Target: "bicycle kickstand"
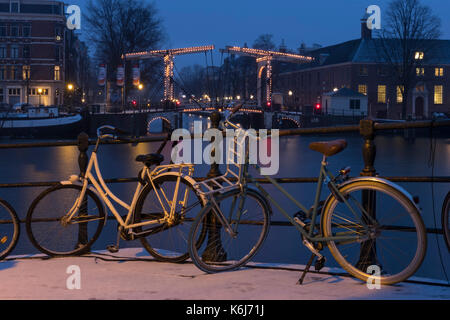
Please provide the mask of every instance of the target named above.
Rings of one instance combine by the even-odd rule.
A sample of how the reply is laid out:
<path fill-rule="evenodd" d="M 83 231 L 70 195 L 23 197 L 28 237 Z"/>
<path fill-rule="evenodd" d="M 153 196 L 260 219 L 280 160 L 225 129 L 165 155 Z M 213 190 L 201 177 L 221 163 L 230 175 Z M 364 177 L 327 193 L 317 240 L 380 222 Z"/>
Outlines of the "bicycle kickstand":
<path fill-rule="evenodd" d="M 117 235 L 117 240 L 115 246 L 114 244 L 110 245 L 107 245 L 107 250 L 111 253 L 117 253 L 119 250 L 120 234 L 120 230 L 118 230 Z"/>
<path fill-rule="evenodd" d="M 313 261 L 316 256 L 315 254 L 312 254 L 300 278 L 297 283 L 297 284 L 301 285 L 302 284 L 305 277 L 311 266 Z"/>

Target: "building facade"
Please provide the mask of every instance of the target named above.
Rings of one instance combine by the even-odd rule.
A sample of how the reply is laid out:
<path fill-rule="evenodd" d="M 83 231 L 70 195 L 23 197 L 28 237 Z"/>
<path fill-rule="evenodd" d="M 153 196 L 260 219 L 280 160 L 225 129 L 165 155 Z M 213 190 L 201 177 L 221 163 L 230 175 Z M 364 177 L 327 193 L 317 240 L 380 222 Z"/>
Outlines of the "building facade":
<path fill-rule="evenodd" d="M 313 63 L 302 66 L 297 70 L 280 74 L 276 80 L 278 91 L 290 94 L 285 101 L 293 108 L 300 108 L 304 106 L 312 106 L 322 102 L 324 94 L 343 88 L 347 88 L 366 95 L 368 99 L 368 112 L 371 117 L 397 119 L 402 118 L 402 108 L 403 98 L 401 93 L 402 89 L 390 72 L 390 66 L 384 62 L 380 52 L 380 39 L 372 38 L 372 34 L 364 20 L 361 20 L 361 38 L 330 46 L 308 51 L 308 54 L 316 58 Z M 424 59 L 416 69 L 417 75 L 415 84 L 408 96 L 407 115 L 417 119 L 430 118 L 434 112 L 443 113 L 450 113 L 450 40 L 434 40 L 433 50 L 428 52 L 425 57 L 423 52 L 417 51 L 417 59 Z"/>
<path fill-rule="evenodd" d="M 0 0 L 0 102 L 7 103 L 11 105 L 18 103 L 29 103 L 35 105 L 61 105 L 63 97 L 65 65 L 64 61 L 66 20 L 64 13 L 64 4 L 58 1 L 34 0 Z"/>

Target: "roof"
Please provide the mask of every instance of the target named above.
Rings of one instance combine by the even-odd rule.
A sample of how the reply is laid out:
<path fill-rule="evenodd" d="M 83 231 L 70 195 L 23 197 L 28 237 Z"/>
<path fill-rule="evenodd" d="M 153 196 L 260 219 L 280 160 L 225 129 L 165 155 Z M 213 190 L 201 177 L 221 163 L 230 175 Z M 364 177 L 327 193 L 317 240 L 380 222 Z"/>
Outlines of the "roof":
<path fill-rule="evenodd" d="M 316 59 L 311 63 L 299 65 L 294 70 L 305 70 L 313 68 L 345 63 L 388 63 L 383 52 L 381 43 L 382 39 L 378 38 L 360 39 L 352 40 L 330 46 L 324 47 L 307 52 Z M 425 54 L 424 64 L 437 65 L 441 65 L 450 64 L 450 40 L 427 40 L 427 46 L 431 49 Z M 394 38 L 390 41 L 396 41 Z"/>

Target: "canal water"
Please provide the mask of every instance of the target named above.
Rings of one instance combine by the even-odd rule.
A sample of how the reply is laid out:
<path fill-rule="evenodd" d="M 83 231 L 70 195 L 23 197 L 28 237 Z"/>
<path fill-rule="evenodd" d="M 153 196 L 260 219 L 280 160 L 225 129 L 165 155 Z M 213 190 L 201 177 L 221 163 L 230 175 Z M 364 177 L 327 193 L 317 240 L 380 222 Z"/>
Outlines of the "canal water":
<path fill-rule="evenodd" d="M 450 134 L 441 134 L 433 139 L 426 131 L 411 141 L 406 140 L 402 133 L 377 136 L 375 140 L 377 151 L 375 166 L 379 176 L 450 176 Z M 78 173 L 78 149 L 74 147 L 45 147 L 47 148 L 0 149 L 0 183 L 37 182 L 66 180 L 69 175 Z M 361 152 L 363 141 L 359 134 L 347 134 L 343 135 L 280 137 L 280 169 L 276 177 L 315 177 L 319 170 L 321 155 L 308 149 L 309 142 L 321 140 L 329 140 L 345 137 L 349 146 L 341 153 L 329 159 L 330 169 L 334 172 L 345 166 L 352 166 L 352 176 L 358 176 L 363 167 Z M 261 251 L 253 260 L 262 262 L 306 264 L 310 254 L 303 246 L 299 235 L 293 227 L 273 226 Z M 107 145 L 101 146 L 98 156 L 104 179 L 113 178 L 136 177 L 141 165 L 134 161 L 137 155 L 155 152 L 161 143 L 142 143 L 135 146 L 129 145 Z M 441 213 L 442 203 L 450 187 L 448 183 L 398 183 L 412 194 L 420 197 L 420 205 L 426 227 L 432 229 L 441 229 Z M 441 234 L 428 234 L 428 249 L 424 263 L 416 274 L 418 276 L 447 281 L 450 274 L 450 255 Z M 0 188 L 0 195 L 14 206 L 20 218 L 24 220 L 28 207 L 32 201 L 44 188 Z M 283 185 L 286 189 L 304 204 L 311 204 L 315 189 L 313 183 Z M 116 222 L 108 221 L 107 225 L 93 249 L 105 249 L 107 244 L 116 243 Z M 123 199 L 131 199 L 135 187 L 135 183 L 111 184 L 111 190 Z M 31 254 L 37 252 L 28 240 L 23 223 L 22 234 L 18 245 L 13 254 Z M 194 176 L 204 177 L 209 169 L 209 165 L 198 165 Z M 186 128 L 192 129 L 192 120 L 199 118 L 185 116 L 184 123 Z M 282 221 L 286 219 L 275 210 L 271 220 Z M 139 241 L 129 243 L 122 241 L 121 246 L 141 246 Z M 281 199 L 282 195 L 268 185 L 267 190 Z M 163 152 L 167 160 L 171 157 L 167 147 Z M 18 140 L 1 140 L 0 143 L 22 142 Z M 331 257 L 326 266 L 336 266 Z M 205 128 L 208 126 L 208 119 L 202 118 Z M 161 124 L 155 123 L 152 129 L 156 131 Z M 434 163 L 431 156 L 434 148 Z"/>

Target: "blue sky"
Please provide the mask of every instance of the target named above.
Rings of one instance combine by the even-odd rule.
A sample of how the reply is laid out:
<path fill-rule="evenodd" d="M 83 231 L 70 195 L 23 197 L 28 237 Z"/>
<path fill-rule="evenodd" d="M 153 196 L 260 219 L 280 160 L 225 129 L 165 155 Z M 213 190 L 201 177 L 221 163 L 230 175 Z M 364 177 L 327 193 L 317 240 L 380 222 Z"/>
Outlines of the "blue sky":
<path fill-rule="evenodd" d="M 164 48 L 173 48 L 213 44 L 218 48 L 222 48 L 227 45 L 235 45 L 242 46 L 246 41 L 250 47 L 259 34 L 268 33 L 273 34 L 277 46 L 283 38 L 287 46 L 296 49 L 304 41 L 308 46 L 316 43 L 326 46 L 360 37 L 360 19 L 369 5 L 377 5 L 381 7 L 383 17 L 383 9 L 388 7 L 389 0 L 322 0 L 318 1 L 294 0 L 189 0 L 154 0 L 162 19 L 167 38 Z M 450 0 L 422 0 L 422 3 L 429 5 L 442 21 L 443 39 L 450 39 L 450 19 L 446 16 L 450 14 Z M 204 54 L 189 56 L 179 57 L 175 60 L 179 67 L 195 63 L 205 65 L 205 58 Z M 77 4 L 81 6 L 83 15 L 83 7 L 86 0 L 69 0 L 69 4 Z M 216 53 L 214 57 L 214 64 L 219 64 L 220 54 Z"/>

